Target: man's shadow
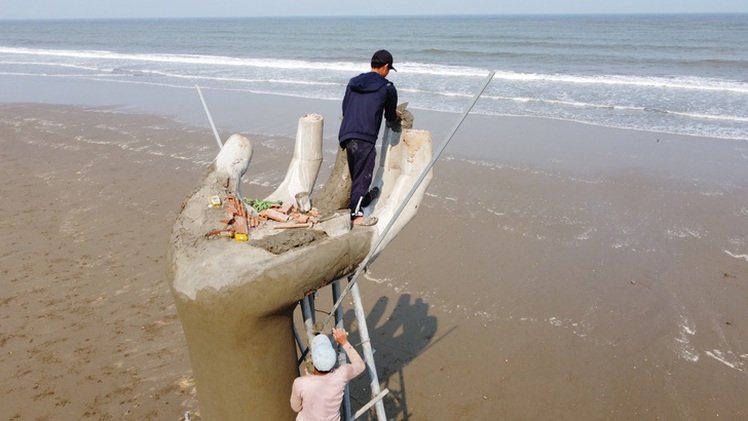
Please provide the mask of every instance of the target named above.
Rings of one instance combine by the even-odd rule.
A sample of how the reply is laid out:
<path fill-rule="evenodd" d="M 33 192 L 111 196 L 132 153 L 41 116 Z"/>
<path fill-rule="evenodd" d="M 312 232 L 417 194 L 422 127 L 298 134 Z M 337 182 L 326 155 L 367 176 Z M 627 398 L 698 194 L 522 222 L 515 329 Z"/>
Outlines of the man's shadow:
<path fill-rule="evenodd" d="M 400 295 L 395 307 L 388 310 L 389 298 L 384 296 L 379 298 L 367 316 L 367 324 L 372 347 L 375 351 L 374 357 L 382 391 L 385 387 L 390 390 L 383 400 L 388 419 L 409 419 L 406 389 L 406 381 L 403 371 L 404 367 L 412 361 L 432 343 L 433 338 L 437 331 L 437 318 L 428 314 L 429 305 L 419 297 L 411 304 L 411 294 Z M 363 406 L 372 398 L 369 378 L 365 373 L 350 382 L 350 395 L 354 408 Z M 356 345 L 360 344 L 361 340 L 355 321 L 351 327 L 349 340 Z M 345 313 L 345 320 L 355 320 L 353 309 Z M 371 409 L 369 419 L 376 419 Z M 366 415 L 358 419 L 367 419 Z"/>

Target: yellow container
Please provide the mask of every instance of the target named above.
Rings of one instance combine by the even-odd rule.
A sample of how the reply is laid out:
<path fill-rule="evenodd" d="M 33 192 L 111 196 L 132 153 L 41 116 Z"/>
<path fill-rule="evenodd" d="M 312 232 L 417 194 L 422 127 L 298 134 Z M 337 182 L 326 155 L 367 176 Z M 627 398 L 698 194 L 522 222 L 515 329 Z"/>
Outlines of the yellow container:
<path fill-rule="evenodd" d="M 237 241 L 241 241 L 243 242 L 248 241 L 248 239 L 247 234 L 235 234 L 234 238 L 236 242 Z"/>

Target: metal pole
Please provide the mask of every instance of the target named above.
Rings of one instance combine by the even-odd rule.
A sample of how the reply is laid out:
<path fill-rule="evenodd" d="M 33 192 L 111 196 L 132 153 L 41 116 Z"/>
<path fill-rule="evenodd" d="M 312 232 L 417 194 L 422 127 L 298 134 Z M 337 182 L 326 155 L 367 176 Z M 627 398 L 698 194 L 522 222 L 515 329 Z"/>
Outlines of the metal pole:
<path fill-rule="evenodd" d="M 311 344 L 312 340 L 314 336 L 314 321 L 313 298 L 313 293 L 304 297 L 301 301 L 301 306 L 302 314 L 307 335 L 307 340 L 308 348 Z"/>
<path fill-rule="evenodd" d="M 342 294 L 335 304 L 330 314 L 325 318 L 323 326 L 328 324 L 334 312 L 341 303 L 343 299 L 350 291 L 351 287 L 355 285 L 361 273 L 366 270 L 369 263 L 373 258 L 376 253 L 378 248 L 398 218 L 405 208 L 415 192 L 423 181 L 464 120 L 472 109 L 494 76 L 495 72 L 491 71 L 488 75 L 479 89 L 474 96 L 470 104 L 457 121 L 454 126 L 436 152 L 429 163 L 416 181 L 412 188 L 380 235 L 363 262 L 359 265 Z"/>
<path fill-rule="evenodd" d="M 344 421 L 348 421 L 352 420 L 352 411 L 350 401 L 350 390 L 349 385 L 347 382 L 344 391 L 344 396 L 342 405 L 343 407 L 343 416 Z M 338 307 L 335 312 L 335 324 L 337 328 L 344 328 L 343 311 L 342 307 Z M 340 285 L 340 279 L 333 281 L 332 286 L 332 297 L 334 302 L 338 299 L 341 290 Z M 339 364 L 344 364 L 348 361 L 345 353 L 342 349 L 338 349 Z"/>
<path fill-rule="evenodd" d="M 209 121 L 216 140 L 220 150 L 223 145 L 219 135 L 212 118 L 209 110 L 202 94 L 200 87 L 198 85 L 194 85 L 197 91 L 205 112 Z"/>
<path fill-rule="evenodd" d="M 363 351 L 367 369 L 369 373 L 371 392 L 373 396 L 377 396 L 381 392 L 370 339 L 359 288 L 358 284 L 350 280 L 349 285 L 351 288 L 355 314 L 358 321 L 358 328 L 362 343 Z M 381 398 L 375 404 L 375 409 L 378 421 L 386 421 L 386 415 Z"/>

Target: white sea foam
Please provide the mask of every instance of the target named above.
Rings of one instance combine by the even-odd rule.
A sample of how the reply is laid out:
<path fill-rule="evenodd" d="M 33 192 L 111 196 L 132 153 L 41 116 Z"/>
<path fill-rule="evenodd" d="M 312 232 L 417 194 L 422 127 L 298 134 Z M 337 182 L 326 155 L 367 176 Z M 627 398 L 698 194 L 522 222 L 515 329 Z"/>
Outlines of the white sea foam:
<path fill-rule="evenodd" d="M 744 238 L 730 238 L 729 237 L 728 242 L 734 246 L 742 246 L 746 245 L 746 239 Z"/>
<path fill-rule="evenodd" d="M 690 238 L 688 237 L 700 239 L 705 234 L 702 230 L 690 228 L 679 228 L 670 228 L 666 230 L 666 234 L 669 239 L 682 238 Z"/>
<path fill-rule="evenodd" d="M 724 252 L 734 258 L 743 260 L 748 261 L 748 254 L 736 254 L 731 252 L 727 250 L 724 250 Z"/>
<path fill-rule="evenodd" d="M 589 228 L 584 231 L 584 232 L 577 236 L 577 240 L 584 241 L 591 239 L 593 234 L 596 232 L 596 228 Z"/>
<path fill-rule="evenodd" d="M 740 356 L 735 355 L 734 353 L 730 351 L 724 352 L 717 349 L 703 351 L 706 355 L 731 368 L 743 372 L 744 362 L 740 360 Z"/>
<path fill-rule="evenodd" d="M 688 361 L 695 362 L 699 360 L 699 355 L 695 348 L 690 343 L 690 338 L 696 334 L 696 329 L 694 324 L 686 316 L 682 315 L 680 317 L 679 331 L 674 340 L 675 344 L 675 351 L 678 356 Z"/>

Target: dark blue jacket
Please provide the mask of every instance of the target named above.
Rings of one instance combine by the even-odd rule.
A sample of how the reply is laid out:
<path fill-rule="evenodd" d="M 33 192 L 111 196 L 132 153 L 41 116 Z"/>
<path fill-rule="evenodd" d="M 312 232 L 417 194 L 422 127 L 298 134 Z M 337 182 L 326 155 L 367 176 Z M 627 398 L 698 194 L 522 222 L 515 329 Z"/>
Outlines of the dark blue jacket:
<path fill-rule="evenodd" d="M 382 120 L 382 114 L 389 121 L 397 120 L 396 108 L 397 104 L 397 91 L 393 84 L 377 73 L 373 72 L 359 74 L 348 82 L 342 105 L 343 116 L 338 137 L 340 142 L 350 139 L 359 139 L 376 144 L 377 139 Z"/>

